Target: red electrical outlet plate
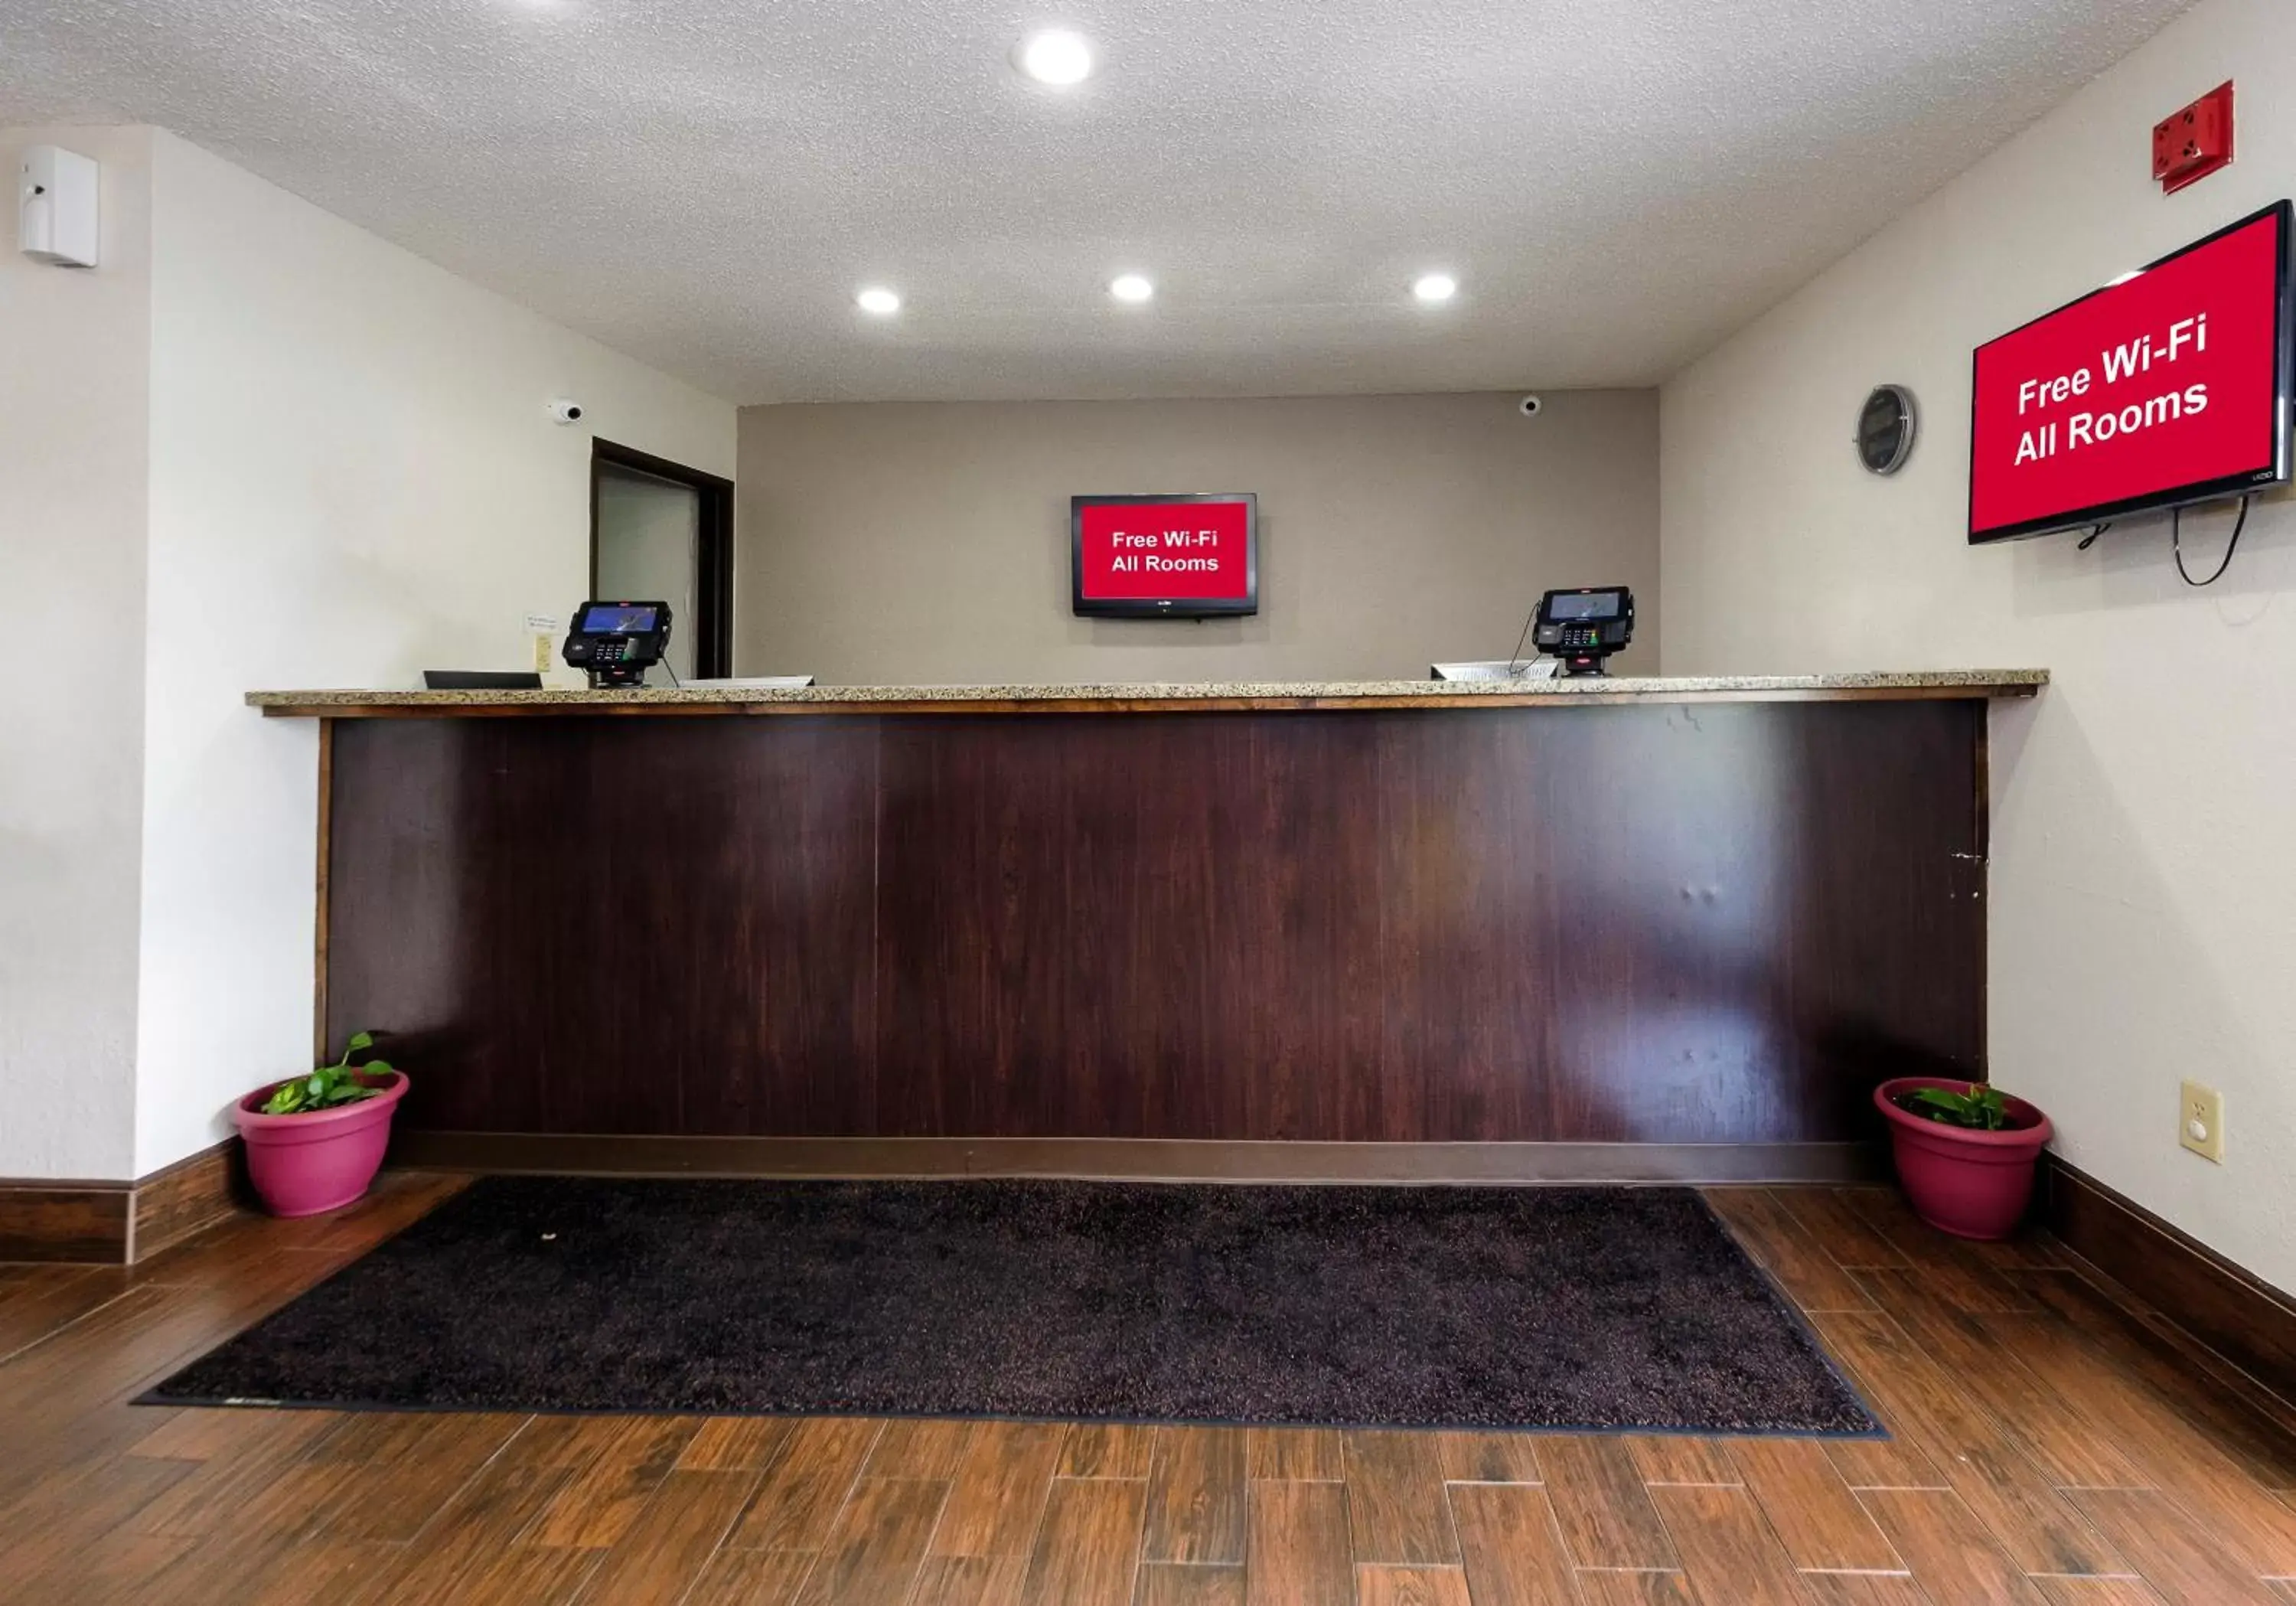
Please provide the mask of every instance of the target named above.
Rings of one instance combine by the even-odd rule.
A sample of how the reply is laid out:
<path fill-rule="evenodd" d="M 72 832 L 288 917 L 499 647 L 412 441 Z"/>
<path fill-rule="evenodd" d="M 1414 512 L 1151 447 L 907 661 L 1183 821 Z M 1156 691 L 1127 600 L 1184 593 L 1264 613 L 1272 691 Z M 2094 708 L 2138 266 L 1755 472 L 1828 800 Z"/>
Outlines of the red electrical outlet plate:
<path fill-rule="evenodd" d="M 2229 80 L 2156 125 L 2152 136 L 2152 175 L 2170 194 L 2227 166 L 2234 159 L 2234 84 Z"/>

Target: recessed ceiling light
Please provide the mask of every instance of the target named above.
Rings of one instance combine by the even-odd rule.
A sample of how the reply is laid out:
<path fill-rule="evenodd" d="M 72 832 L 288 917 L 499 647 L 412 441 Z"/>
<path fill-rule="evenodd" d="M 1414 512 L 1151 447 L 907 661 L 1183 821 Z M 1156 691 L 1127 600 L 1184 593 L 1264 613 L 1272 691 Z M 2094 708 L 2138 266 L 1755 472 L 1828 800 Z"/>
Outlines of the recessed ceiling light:
<path fill-rule="evenodd" d="M 862 310 L 875 316 L 890 316 L 898 311 L 902 304 L 900 296 L 890 289 L 875 286 L 862 289 L 856 297 L 857 303 Z"/>
<path fill-rule="evenodd" d="M 1136 274 L 1127 274 L 1115 278 L 1110 285 L 1111 293 L 1119 301 L 1129 303 L 1143 303 L 1151 300 L 1154 293 L 1154 285 L 1147 277 Z"/>
<path fill-rule="evenodd" d="M 1428 304 L 1439 304 L 1452 300 L 1457 292 L 1458 284 L 1455 276 L 1443 273 L 1430 273 L 1418 278 L 1412 285 L 1412 293 L 1419 301 Z"/>
<path fill-rule="evenodd" d="M 1068 29 L 1048 29 L 1026 37 L 1016 49 L 1014 60 L 1024 73 L 1039 82 L 1056 86 L 1074 86 L 1090 76 L 1095 64 L 1090 45 L 1081 35 Z"/>

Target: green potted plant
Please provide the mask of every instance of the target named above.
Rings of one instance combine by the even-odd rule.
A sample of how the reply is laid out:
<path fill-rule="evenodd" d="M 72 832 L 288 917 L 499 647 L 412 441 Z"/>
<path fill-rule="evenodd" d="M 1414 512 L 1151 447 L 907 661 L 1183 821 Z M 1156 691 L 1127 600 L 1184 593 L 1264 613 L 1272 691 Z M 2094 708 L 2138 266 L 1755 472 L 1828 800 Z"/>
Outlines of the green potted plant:
<path fill-rule="evenodd" d="M 394 1108 L 409 1086 L 406 1075 L 378 1057 L 353 1062 L 374 1046 L 374 1034 L 363 1031 L 350 1036 L 341 1060 L 257 1090 L 240 1099 L 233 1113 L 245 1143 L 250 1181 L 268 1209 L 282 1217 L 314 1215 L 344 1206 L 363 1196 L 383 1160 Z"/>
<path fill-rule="evenodd" d="M 1874 1090 L 1874 1101 L 1890 1123 L 1896 1166 L 1910 1202 L 1921 1218 L 1947 1233 L 1979 1240 L 2004 1239 L 2015 1230 L 2030 1202 L 2039 1154 L 2053 1133 L 2052 1123 L 2037 1107 L 1985 1083 L 1908 1076 L 1883 1083 Z"/>

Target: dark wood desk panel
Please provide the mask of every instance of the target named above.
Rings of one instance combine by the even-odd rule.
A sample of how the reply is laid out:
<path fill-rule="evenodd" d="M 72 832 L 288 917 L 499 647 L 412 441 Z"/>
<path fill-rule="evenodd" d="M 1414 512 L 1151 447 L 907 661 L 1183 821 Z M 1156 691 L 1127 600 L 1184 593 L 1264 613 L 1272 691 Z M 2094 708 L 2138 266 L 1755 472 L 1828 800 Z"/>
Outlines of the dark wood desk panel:
<path fill-rule="evenodd" d="M 1982 701 L 1910 699 L 1206 712 L 825 713 L 804 720 L 356 720 L 332 726 L 327 1015 L 331 1038 L 364 1025 L 396 1032 L 416 1083 L 400 1119 L 412 1131 L 804 1136 L 1761 1143 L 1865 1138 L 1871 1083 L 1906 1068 L 1982 1074 Z"/>
<path fill-rule="evenodd" d="M 1974 844 L 1980 825 L 1976 762 L 1985 715 L 1964 704 L 1587 709 L 1572 717 L 1389 722 L 1385 728 L 1386 1089 L 1386 1130 L 1434 1139 L 1468 1132 L 1582 1141 L 1796 1141 L 1841 1139 L 1868 1131 L 1867 1091 L 1889 1066 L 1978 1074 L 1982 1054 L 1983 919 Z"/>
<path fill-rule="evenodd" d="M 696 721 L 395 721 L 337 729 L 333 742 L 327 1007 L 331 1043 L 364 1025 L 395 1031 L 416 1085 L 399 1118 L 409 1125 L 480 1131 L 824 1133 L 870 1131 L 876 1009 L 870 955 L 874 865 L 875 722 L 829 719 L 773 727 L 759 742 Z"/>
<path fill-rule="evenodd" d="M 1218 715 L 927 719 L 889 721 L 884 737 L 884 836 L 880 864 L 881 1117 L 889 1133 L 1368 1139 L 1379 1132 L 1381 968 L 1377 770 L 1379 715 Z"/>

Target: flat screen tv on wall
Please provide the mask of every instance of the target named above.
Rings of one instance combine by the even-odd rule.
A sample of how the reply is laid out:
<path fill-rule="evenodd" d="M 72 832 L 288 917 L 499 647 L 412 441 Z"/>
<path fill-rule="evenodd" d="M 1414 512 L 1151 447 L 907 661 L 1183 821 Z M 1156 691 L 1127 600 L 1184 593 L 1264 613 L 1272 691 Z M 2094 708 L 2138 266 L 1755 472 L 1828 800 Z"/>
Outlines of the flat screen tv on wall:
<path fill-rule="evenodd" d="M 1077 496 L 1071 501 L 1072 601 L 1076 614 L 1122 618 L 1207 618 L 1256 614 L 1259 597 L 1258 503 L 1254 493 Z"/>
<path fill-rule="evenodd" d="M 2292 325 L 2290 296 L 2291 203 L 2284 200 L 1980 348 L 1974 352 L 1969 540 L 1982 543 L 2070 530 L 2150 511 L 2230 497 L 2285 482 L 2291 478 Z"/>

